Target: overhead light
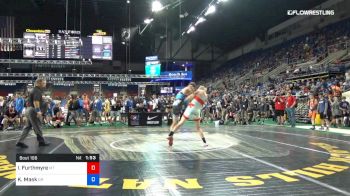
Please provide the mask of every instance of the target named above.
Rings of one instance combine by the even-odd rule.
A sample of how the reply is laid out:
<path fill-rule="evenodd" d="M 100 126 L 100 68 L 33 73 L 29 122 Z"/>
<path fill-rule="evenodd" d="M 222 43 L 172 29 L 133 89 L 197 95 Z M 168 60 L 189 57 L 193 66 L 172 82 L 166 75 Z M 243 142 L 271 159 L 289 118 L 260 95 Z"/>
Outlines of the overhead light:
<path fill-rule="evenodd" d="M 216 9 L 215 5 L 211 5 L 211 7 L 210 5 L 205 14 L 205 16 L 209 15 L 213 13 L 215 13 Z"/>
<path fill-rule="evenodd" d="M 193 26 L 192 26 L 188 29 L 187 34 L 188 34 L 194 31 L 195 31 L 195 27 Z"/>
<path fill-rule="evenodd" d="M 185 14 L 180 14 L 179 16 L 180 18 L 184 18 L 188 16 L 189 15 L 188 12 L 183 13 Z"/>
<path fill-rule="evenodd" d="M 127 4 L 130 4 L 130 0 L 127 0 Z"/>
<path fill-rule="evenodd" d="M 160 1 L 156 0 L 152 2 L 152 12 L 158 12 L 162 10 L 164 8 Z"/>
<path fill-rule="evenodd" d="M 217 4 L 221 3 L 222 2 L 227 2 L 229 0 L 218 0 Z"/>
<path fill-rule="evenodd" d="M 125 46 L 125 42 L 121 42 L 123 46 L 124 44 Z"/>
<path fill-rule="evenodd" d="M 199 17 L 201 18 L 198 18 L 197 22 L 195 23 L 195 27 L 196 26 L 201 23 L 207 20 L 203 17 Z"/>
<path fill-rule="evenodd" d="M 146 24 L 150 24 L 154 19 L 152 18 L 148 18 L 144 20 L 145 25 Z"/>

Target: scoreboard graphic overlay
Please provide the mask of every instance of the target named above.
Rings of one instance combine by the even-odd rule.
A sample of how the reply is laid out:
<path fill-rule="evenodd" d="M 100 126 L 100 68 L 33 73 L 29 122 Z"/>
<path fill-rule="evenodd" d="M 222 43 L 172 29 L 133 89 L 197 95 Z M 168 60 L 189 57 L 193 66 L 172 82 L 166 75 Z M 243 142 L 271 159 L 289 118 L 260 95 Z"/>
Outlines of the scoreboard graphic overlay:
<path fill-rule="evenodd" d="M 16 186 L 98 186 L 100 182 L 100 171 L 99 154 L 16 154 Z"/>

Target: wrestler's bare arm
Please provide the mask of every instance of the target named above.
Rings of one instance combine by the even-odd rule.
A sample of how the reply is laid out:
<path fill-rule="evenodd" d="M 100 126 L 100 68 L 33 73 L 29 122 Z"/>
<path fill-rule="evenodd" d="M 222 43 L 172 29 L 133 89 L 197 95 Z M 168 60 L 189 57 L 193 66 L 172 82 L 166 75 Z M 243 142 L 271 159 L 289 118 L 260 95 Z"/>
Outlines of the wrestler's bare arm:
<path fill-rule="evenodd" d="M 183 90 L 183 94 L 187 95 L 187 96 L 193 93 L 194 92 L 192 92 L 190 87 L 185 87 Z"/>
<path fill-rule="evenodd" d="M 195 95 L 195 93 L 193 93 L 188 96 L 187 97 L 186 99 L 185 99 L 187 103 L 191 102 L 193 99 Z"/>

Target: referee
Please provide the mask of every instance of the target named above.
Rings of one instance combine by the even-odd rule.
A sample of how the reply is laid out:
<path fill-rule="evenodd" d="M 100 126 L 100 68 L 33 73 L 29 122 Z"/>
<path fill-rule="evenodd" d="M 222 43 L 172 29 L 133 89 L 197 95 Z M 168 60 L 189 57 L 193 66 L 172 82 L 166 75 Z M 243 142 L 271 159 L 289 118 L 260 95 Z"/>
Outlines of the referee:
<path fill-rule="evenodd" d="M 26 115 L 27 121 L 26 125 L 23 129 L 22 135 L 21 136 L 16 145 L 18 147 L 24 148 L 28 148 L 29 147 L 25 144 L 23 142 L 28 135 L 32 128 L 33 128 L 40 146 L 47 146 L 50 144 L 45 142 L 41 128 L 41 120 L 42 116 L 41 107 L 43 103 L 42 96 L 42 91 L 46 86 L 46 81 L 47 80 L 38 78 L 35 82 L 35 86 L 34 88 L 30 93 L 28 99 L 28 104 L 29 104 L 26 110 L 25 117 Z"/>

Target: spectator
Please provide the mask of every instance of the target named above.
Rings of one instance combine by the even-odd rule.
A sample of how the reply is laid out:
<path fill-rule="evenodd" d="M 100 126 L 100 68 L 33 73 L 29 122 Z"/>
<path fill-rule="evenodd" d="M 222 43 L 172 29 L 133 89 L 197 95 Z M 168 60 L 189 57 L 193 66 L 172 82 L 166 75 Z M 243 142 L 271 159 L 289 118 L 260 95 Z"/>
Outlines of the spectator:
<path fill-rule="evenodd" d="M 289 123 L 290 123 L 291 127 L 295 127 L 296 123 L 295 114 L 295 109 L 297 101 L 295 96 L 292 95 L 291 91 L 289 91 L 287 92 L 286 109 L 287 115 Z"/>
<path fill-rule="evenodd" d="M 311 120 L 312 126 L 311 130 L 315 130 L 315 122 L 317 111 L 318 101 L 316 97 L 312 94 L 311 93 L 310 98 L 308 102 L 309 111 L 308 116 Z"/>
<path fill-rule="evenodd" d="M 67 113 L 65 123 L 66 125 L 70 126 L 69 121 L 71 113 L 70 112 L 69 107 L 71 106 L 72 98 L 70 95 L 68 97 L 67 95 L 67 100 L 65 99 L 62 100 L 61 105 L 64 101 L 65 106 L 62 106 L 66 108 L 68 112 Z"/>
<path fill-rule="evenodd" d="M 335 84 L 331 86 L 333 96 L 337 97 L 341 97 L 342 92 L 340 87 L 340 83 L 338 82 L 335 83 Z"/>
<path fill-rule="evenodd" d="M 93 120 L 92 121 L 92 122 L 96 122 L 100 124 L 102 127 L 102 121 L 101 119 L 103 107 L 102 108 L 103 103 L 102 105 L 102 100 L 100 96 L 98 96 L 94 101 L 92 104 L 93 108 L 92 109 L 92 115 L 91 115 Z"/>
<path fill-rule="evenodd" d="M 253 99 L 251 103 L 252 107 L 251 106 L 253 114 L 252 119 L 251 121 L 254 122 L 256 122 L 258 118 L 259 114 L 259 107 L 258 107 L 260 104 L 258 100 L 257 101 L 257 97 L 253 97 L 252 99 Z"/>
<path fill-rule="evenodd" d="M 43 96 L 42 98 L 43 102 L 41 106 L 42 116 L 41 120 L 44 125 L 48 125 L 50 122 L 50 118 L 48 113 L 49 113 L 50 97 L 48 96 Z"/>
<path fill-rule="evenodd" d="M 53 115 L 51 125 L 52 123 L 53 127 L 57 128 L 61 128 L 62 127 L 64 123 L 63 124 L 64 119 L 61 108 L 60 106 L 61 106 L 60 102 L 59 101 L 55 103 L 55 105 L 52 110 L 53 110 Z"/>
<path fill-rule="evenodd" d="M 120 100 L 116 97 L 114 97 L 111 102 L 111 114 L 110 123 L 115 122 L 118 120 L 120 120 L 121 111 L 121 107 L 122 105 Z"/>
<path fill-rule="evenodd" d="M 133 99 L 132 101 L 131 97 L 125 97 L 125 113 L 128 113 L 132 111 L 133 103 Z"/>
<path fill-rule="evenodd" d="M 8 130 L 9 128 L 10 127 L 14 129 L 16 129 L 16 125 L 18 127 L 20 125 L 20 121 L 18 113 L 15 109 L 14 106 L 10 105 L 10 106 L 7 110 L 4 115 L 3 123 L 4 127 L 4 130 Z"/>
<path fill-rule="evenodd" d="M 275 107 L 275 108 L 277 120 L 278 125 L 282 125 L 284 124 L 284 120 L 285 104 L 285 98 L 279 94 L 281 93 L 279 91 L 274 99 Z"/>
<path fill-rule="evenodd" d="M 80 126 L 80 121 L 78 117 L 79 116 L 78 112 L 79 108 L 80 108 L 78 98 L 77 100 L 77 95 L 73 94 L 75 95 L 71 95 L 71 98 L 68 103 L 68 113 L 67 120 L 66 124 L 70 126 L 71 119 L 72 120 L 73 120 L 76 126 Z"/>
<path fill-rule="evenodd" d="M 331 96 L 329 96 L 329 100 L 331 105 L 332 119 L 332 123 L 336 129 L 337 127 L 338 129 L 341 120 L 341 116 L 340 103 L 338 99 L 338 97 L 335 97 L 334 96 L 333 101 Z"/>
<path fill-rule="evenodd" d="M 322 131 L 324 130 L 324 126 L 326 126 L 326 131 L 330 130 L 329 129 L 329 120 L 331 117 L 331 110 L 328 99 L 327 100 L 326 95 L 322 94 L 319 95 L 320 98 L 318 102 L 317 111 L 317 112 L 320 116 L 321 122 L 321 126 L 320 130 Z"/>
<path fill-rule="evenodd" d="M 262 126 L 265 122 L 265 121 L 268 117 L 269 106 L 265 98 L 263 97 L 262 97 L 259 103 L 259 110 L 260 114 L 258 120 L 258 121 Z"/>
<path fill-rule="evenodd" d="M 46 115 L 46 121 L 49 125 L 51 123 L 53 115 L 53 109 L 55 105 L 54 101 L 50 98 L 48 98 L 47 101 L 47 103 L 46 103 L 48 107 L 47 106 L 47 111 L 45 117 Z"/>
<path fill-rule="evenodd" d="M 3 123 L 4 113 L 6 112 L 5 109 L 6 108 L 5 105 L 5 101 L 3 97 L 1 95 L 0 97 L 0 129 L 3 130 L 3 125 L 2 121 Z"/>
<path fill-rule="evenodd" d="M 85 117 L 85 123 L 89 122 L 88 121 L 88 116 L 89 115 L 85 116 L 84 109 L 84 101 L 82 96 L 79 96 L 77 102 L 78 100 L 78 108 L 77 112 L 78 114 L 78 118 L 81 124 L 83 117 L 84 115 Z"/>
<path fill-rule="evenodd" d="M 6 102 L 6 109 L 7 109 L 12 106 L 15 107 L 15 100 L 13 95 L 9 95 L 11 96 L 8 96 L 8 100 Z"/>
<path fill-rule="evenodd" d="M 82 111 L 85 117 L 85 123 L 88 124 L 90 116 L 89 114 L 90 112 L 90 101 L 87 95 L 85 93 L 83 96 L 83 107 Z"/>
<path fill-rule="evenodd" d="M 349 115 L 350 105 L 348 101 L 346 101 L 346 97 L 342 97 L 342 101 L 340 103 L 340 109 L 342 113 L 343 120 L 342 122 L 343 126 L 348 126 L 349 124 Z"/>
<path fill-rule="evenodd" d="M 111 109 L 111 105 L 109 100 L 106 96 L 104 104 L 104 116 L 106 121 L 109 121 L 110 113 Z"/>
<path fill-rule="evenodd" d="M 234 119 L 235 108 L 232 102 L 230 103 L 229 104 L 226 109 L 226 113 L 224 117 L 224 121 L 227 122 L 231 119 Z"/>
<path fill-rule="evenodd" d="M 248 107 L 249 105 L 248 96 L 244 96 L 240 103 L 240 121 L 242 122 L 240 122 L 243 126 L 243 124 L 247 125 L 249 124 L 248 119 L 249 118 L 248 113 Z"/>
<path fill-rule="evenodd" d="M 151 100 L 152 104 L 152 111 L 157 112 L 159 109 L 159 104 L 158 106 L 159 102 L 159 98 L 158 100 L 157 95 L 154 94 L 152 97 L 152 102 Z"/>
<path fill-rule="evenodd" d="M 16 96 L 16 100 L 15 102 L 16 108 L 15 108 L 18 114 L 20 120 L 20 124 L 19 126 L 20 128 L 24 126 L 23 116 L 24 104 L 24 100 L 23 96 L 20 95 L 22 94 L 17 93 Z"/>

